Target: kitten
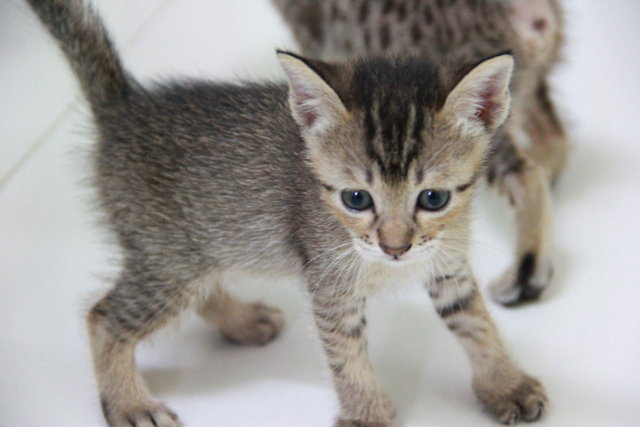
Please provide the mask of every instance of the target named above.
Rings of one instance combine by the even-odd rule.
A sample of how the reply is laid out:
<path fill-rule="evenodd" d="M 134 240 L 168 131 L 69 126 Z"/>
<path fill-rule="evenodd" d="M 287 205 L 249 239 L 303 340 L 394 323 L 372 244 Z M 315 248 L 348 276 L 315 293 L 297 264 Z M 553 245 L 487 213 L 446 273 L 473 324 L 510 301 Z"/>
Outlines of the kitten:
<path fill-rule="evenodd" d="M 310 294 L 313 314 L 333 375 L 341 407 L 337 426 L 395 426 L 393 407 L 376 378 L 367 355 L 364 310 L 367 298 L 378 285 L 411 279 L 423 282 L 444 322 L 459 337 L 472 362 L 474 391 L 486 409 L 503 423 L 539 419 L 547 402 L 541 383 L 523 373 L 509 357 L 484 306 L 467 262 L 470 199 L 483 166 L 490 139 L 507 117 L 513 58 L 506 54 L 490 57 L 472 66 L 439 65 L 423 57 L 371 57 L 343 63 L 323 62 L 280 51 L 277 55 L 288 78 L 288 84 L 217 84 L 204 81 L 182 81 L 145 88 L 124 70 L 98 16 L 80 0 L 28 0 L 68 57 L 92 111 L 98 137 L 94 152 L 95 182 L 100 202 L 124 255 L 122 272 L 115 286 L 89 311 L 88 322 L 94 366 L 104 415 L 110 426 L 180 426 L 175 413 L 152 397 L 135 366 L 134 351 L 137 343 L 191 306 L 214 324 L 224 336 L 240 344 L 266 344 L 280 332 L 283 320 L 279 309 L 236 301 L 226 290 L 225 273 L 235 271 L 300 273 Z"/>
<path fill-rule="evenodd" d="M 495 300 L 506 305 L 512 305 L 538 298 L 552 278 L 552 217 L 549 184 L 555 181 L 565 164 L 568 144 L 562 124 L 549 97 L 547 75 L 557 61 L 562 37 L 562 18 L 558 0 L 273 0 L 289 24 L 304 53 L 317 57 L 335 59 L 375 52 L 405 52 L 437 58 L 472 63 L 497 52 L 513 51 L 517 64 L 511 88 L 513 94 L 512 113 L 495 140 L 487 174 L 488 181 L 507 196 L 516 213 L 518 235 L 515 263 L 489 287 Z"/>

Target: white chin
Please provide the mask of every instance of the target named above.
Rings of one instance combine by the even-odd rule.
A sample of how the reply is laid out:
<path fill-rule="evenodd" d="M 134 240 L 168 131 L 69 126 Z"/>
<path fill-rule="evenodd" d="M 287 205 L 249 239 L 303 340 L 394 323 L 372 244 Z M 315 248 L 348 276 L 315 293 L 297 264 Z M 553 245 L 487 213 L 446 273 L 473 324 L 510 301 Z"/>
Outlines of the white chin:
<path fill-rule="evenodd" d="M 367 249 L 363 249 L 356 246 L 356 250 L 363 259 L 369 262 L 376 263 L 381 263 L 389 266 L 396 267 L 403 267 L 418 260 L 414 256 L 404 256 L 396 259 L 385 254 L 371 250 Z"/>
<path fill-rule="evenodd" d="M 413 257 L 409 257 L 396 259 L 388 257 L 383 257 L 385 258 L 381 260 L 378 262 L 382 262 L 386 265 L 388 265 L 394 267 L 403 267 L 416 261 Z"/>

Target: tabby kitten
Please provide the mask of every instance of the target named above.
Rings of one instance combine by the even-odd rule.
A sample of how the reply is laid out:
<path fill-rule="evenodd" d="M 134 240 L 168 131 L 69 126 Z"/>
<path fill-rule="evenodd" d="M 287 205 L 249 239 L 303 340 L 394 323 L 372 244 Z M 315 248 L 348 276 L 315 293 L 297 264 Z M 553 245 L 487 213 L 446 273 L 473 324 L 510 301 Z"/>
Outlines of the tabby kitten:
<path fill-rule="evenodd" d="M 409 280 L 423 282 L 446 325 L 460 338 L 473 366 L 473 388 L 486 409 L 504 423 L 539 419 L 547 402 L 541 385 L 518 368 L 505 351 L 474 282 L 466 257 L 471 194 L 481 173 L 490 139 L 506 118 L 510 101 L 508 86 L 514 62 L 509 54 L 490 57 L 471 67 L 437 65 L 424 57 L 373 57 L 338 64 L 308 59 L 288 52 L 277 53 L 289 84 L 217 84 L 204 81 L 182 81 L 145 88 L 125 72 L 98 16 L 80 0 L 28 0 L 61 45 L 90 104 L 99 139 L 94 150 L 95 182 L 99 199 L 124 255 L 122 272 L 114 287 L 89 311 L 88 322 L 95 371 L 104 415 L 110 426 L 180 426 L 176 414 L 151 396 L 134 364 L 135 345 L 187 308 L 194 308 L 231 340 L 243 344 L 264 344 L 275 338 L 283 324 L 279 309 L 236 301 L 228 291 L 227 272 L 238 271 L 299 273 L 310 294 L 313 315 L 330 365 L 341 406 L 337 426 L 393 426 L 394 408 L 380 386 L 367 357 L 364 310 L 367 298 L 377 286 Z"/>
<path fill-rule="evenodd" d="M 290 25 L 297 40 L 306 54 L 327 59 L 340 59 L 373 52 L 405 52 L 457 62 L 474 63 L 498 52 L 510 51 L 514 53 L 517 65 L 511 87 L 513 95 L 512 113 L 505 123 L 504 131 L 497 133 L 489 161 L 487 180 L 507 196 L 516 213 L 518 237 L 515 263 L 490 288 L 493 298 L 504 305 L 512 305 L 538 298 L 552 278 L 552 218 L 549 185 L 557 178 L 565 163 L 568 144 L 562 124 L 549 97 L 547 81 L 548 74 L 557 60 L 562 34 L 562 19 L 558 0 L 273 0 Z"/>

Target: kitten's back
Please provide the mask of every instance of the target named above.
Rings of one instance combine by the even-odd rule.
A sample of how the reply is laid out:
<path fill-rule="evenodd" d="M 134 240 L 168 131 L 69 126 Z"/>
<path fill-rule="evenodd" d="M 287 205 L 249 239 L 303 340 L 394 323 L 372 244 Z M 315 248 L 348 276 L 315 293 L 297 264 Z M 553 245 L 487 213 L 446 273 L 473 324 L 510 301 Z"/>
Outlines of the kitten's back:
<path fill-rule="evenodd" d="M 292 250 L 286 239 L 292 233 L 288 227 L 297 213 L 291 202 L 300 187 L 310 186 L 311 177 L 304 166 L 303 142 L 288 109 L 286 85 L 264 84 L 233 85 L 191 81 L 158 86 L 153 89 L 138 88 L 130 93 L 126 103 L 111 111 L 108 119 L 99 128 L 100 139 L 95 148 L 96 182 L 102 204 L 121 242 L 126 246 L 130 235 L 147 240 L 146 247 L 172 247 L 187 258 L 196 253 L 203 254 L 202 264 L 212 265 L 246 257 L 246 246 L 283 248 L 284 252 Z M 266 256 L 275 259 L 283 257 L 282 249 Z M 222 245 L 225 250 L 211 254 L 207 252 Z M 186 242 L 193 246 L 181 248 L 175 246 Z"/>

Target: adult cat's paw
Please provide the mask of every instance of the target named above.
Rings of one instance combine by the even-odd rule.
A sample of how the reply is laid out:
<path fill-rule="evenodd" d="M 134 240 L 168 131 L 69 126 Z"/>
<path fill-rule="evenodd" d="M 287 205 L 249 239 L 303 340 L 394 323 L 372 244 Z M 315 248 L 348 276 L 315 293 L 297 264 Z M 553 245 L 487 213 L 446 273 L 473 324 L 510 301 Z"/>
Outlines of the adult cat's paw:
<path fill-rule="evenodd" d="M 123 405 L 111 404 L 104 399 L 101 404 L 106 421 L 110 427 L 179 427 L 183 425 L 178 419 L 177 415 L 165 405 L 159 402 L 150 402 L 134 404 L 127 402 Z"/>
<path fill-rule="evenodd" d="M 248 345 L 264 345 L 271 341 L 278 335 L 284 324 L 284 317 L 280 309 L 270 307 L 260 303 L 254 303 L 252 304 L 244 304 L 237 309 L 234 313 L 228 316 L 220 326 L 220 333 L 229 341 L 235 344 Z"/>
<path fill-rule="evenodd" d="M 490 383 L 486 388 L 475 388 L 476 395 L 486 410 L 494 416 L 502 423 L 508 425 L 514 425 L 521 420 L 529 422 L 537 421 L 543 414 L 547 405 L 547 399 L 543 387 L 540 382 L 525 375 L 517 387 L 507 392 L 502 392 L 492 387 Z"/>
<path fill-rule="evenodd" d="M 492 282 L 489 286 L 489 292 L 494 301 L 506 306 L 513 306 L 538 299 L 551 280 L 553 273 L 552 263 L 548 257 L 537 257 L 531 253 L 527 253 L 522 257 L 517 265 L 509 269 L 500 277 Z"/>

